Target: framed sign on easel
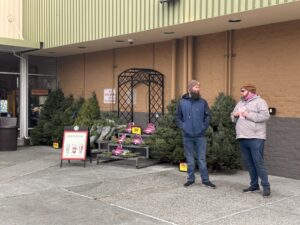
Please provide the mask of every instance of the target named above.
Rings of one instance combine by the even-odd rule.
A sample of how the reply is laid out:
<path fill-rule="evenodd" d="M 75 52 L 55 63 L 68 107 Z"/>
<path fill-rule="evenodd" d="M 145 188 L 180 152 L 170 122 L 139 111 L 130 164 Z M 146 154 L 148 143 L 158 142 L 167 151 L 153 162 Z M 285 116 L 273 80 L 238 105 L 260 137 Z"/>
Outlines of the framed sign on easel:
<path fill-rule="evenodd" d="M 84 161 L 84 168 L 86 162 L 87 154 L 89 154 L 89 132 L 88 128 L 85 127 L 81 127 L 76 126 L 72 127 L 65 127 L 63 137 L 63 141 L 61 153 L 61 162 L 60 167 L 62 167 L 63 160 L 68 160 L 69 164 L 71 160 L 79 160 Z"/>

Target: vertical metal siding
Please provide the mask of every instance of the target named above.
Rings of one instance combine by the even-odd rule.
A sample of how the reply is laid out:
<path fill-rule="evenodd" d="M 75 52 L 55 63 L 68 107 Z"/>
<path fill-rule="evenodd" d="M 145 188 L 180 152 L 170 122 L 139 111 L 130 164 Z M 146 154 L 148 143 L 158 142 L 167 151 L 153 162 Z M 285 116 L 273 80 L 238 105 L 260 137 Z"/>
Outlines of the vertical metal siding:
<path fill-rule="evenodd" d="M 23 0 L 23 4 L 24 38 L 35 41 L 43 41 L 46 48 L 83 42 L 98 39 L 132 33 L 194 21 L 201 20 L 254 9 L 292 2 L 297 0 L 178 0 L 171 4 L 160 4 L 159 0 L 42 0 Z"/>
<path fill-rule="evenodd" d="M 21 7 L 22 9 L 22 1 L 20 0 L 15 0 L 5 1 L 1 0 L 0 3 L 0 19 L 1 23 L 0 30 L 0 37 L 8 38 L 21 39 L 22 39 L 22 12 Z M 14 20 L 12 22 L 9 21 L 8 17 L 9 17 Z"/>

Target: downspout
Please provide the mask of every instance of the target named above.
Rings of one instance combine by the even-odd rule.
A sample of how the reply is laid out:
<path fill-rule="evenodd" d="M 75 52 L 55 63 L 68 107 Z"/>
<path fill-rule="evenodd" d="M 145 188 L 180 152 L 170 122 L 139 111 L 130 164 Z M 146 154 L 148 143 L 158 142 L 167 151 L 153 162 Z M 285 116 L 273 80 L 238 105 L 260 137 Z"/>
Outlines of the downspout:
<path fill-rule="evenodd" d="M 171 99 L 175 99 L 176 97 L 176 85 L 175 87 L 176 83 L 176 60 L 177 44 L 177 40 L 175 39 L 176 40 L 172 40 L 172 51 L 171 55 L 172 53 L 171 64 Z"/>
<path fill-rule="evenodd" d="M 225 71 L 225 85 L 224 89 L 225 95 L 231 95 L 232 83 L 232 59 L 234 55 L 233 54 L 233 30 L 231 30 L 226 32 L 226 51 L 225 58 L 226 56 Z"/>
<path fill-rule="evenodd" d="M 186 93 L 188 90 L 187 85 L 188 87 L 188 82 L 193 79 L 193 37 L 191 36 L 189 36 L 184 38 L 184 42 L 183 59 L 183 93 Z"/>
<path fill-rule="evenodd" d="M 113 49 L 112 56 L 112 66 L 113 72 L 112 87 L 112 96 L 111 111 L 114 111 L 115 109 L 115 104 L 113 100 L 115 99 L 116 101 L 116 92 L 115 81 L 116 83 L 115 78 L 115 71 L 117 67 L 116 62 L 115 49 Z"/>
<path fill-rule="evenodd" d="M 14 56 L 20 59 L 20 101 L 20 114 L 19 112 L 20 118 L 19 117 L 20 125 L 20 134 L 19 139 L 23 139 L 27 140 L 31 138 L 28 135 L 28 116 L 29 118 L 28 105 L 29 101 L 28 96 L 29 98 L 28 89 L 28 78 L 29 80 L 28 73 L 28 57 L 27 53 L 32 52 L 39 50 L 40 49 L 31 49 L 33 50 L 29 50 L 21 51 L 20 50 L 19 55 L 14 51 L 12 52 Z M 40 48 L 41 50 L 43 47 L 43 42 L 40 42 Z M 23 141 L 22 145 L 26 144 Z"/>
<path fill-rule="evenodd" d="M 193 38 L 194 37 L 190 36 L 188 38 L 188 50 L 187 48 L 188 52 L 187 57 L 188 57 L 187 59 L 188 63 L 187 72 L 187 77 L 188 81 L 189 81 L 193 79 L 193 60 L 194 62 L 193 57 Z"/>
<path fill-rule="evenodd" d="M 183 58 L 183 84 L 182 91 L 183 89 L 182 93 L 186 93 L 187 92 L 188 78 L 188 37 L 186 37 L 182 40 L 184 41 Z"/>
<path fill-rule="evenodd" d="M 13 50 L 13 55 L 18 58 L 20 59 L 20 120 L 19 118 L 20 124 L 20 139 L 29 139 L 28 132 L 28 56 L 23 57 L 23 54 L 19 55 L 14 51 Z"/>

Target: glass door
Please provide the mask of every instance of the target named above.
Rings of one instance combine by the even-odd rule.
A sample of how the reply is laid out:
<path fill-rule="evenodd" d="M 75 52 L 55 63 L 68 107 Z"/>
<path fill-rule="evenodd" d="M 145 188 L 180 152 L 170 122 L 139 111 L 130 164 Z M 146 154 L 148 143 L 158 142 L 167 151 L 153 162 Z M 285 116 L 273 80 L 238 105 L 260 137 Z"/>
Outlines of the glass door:
<path fill-rule="evenodd" d="M 0 113 L 1 117 L 19 117 L 19 75 L 18 73 L 0 72 Z"/>

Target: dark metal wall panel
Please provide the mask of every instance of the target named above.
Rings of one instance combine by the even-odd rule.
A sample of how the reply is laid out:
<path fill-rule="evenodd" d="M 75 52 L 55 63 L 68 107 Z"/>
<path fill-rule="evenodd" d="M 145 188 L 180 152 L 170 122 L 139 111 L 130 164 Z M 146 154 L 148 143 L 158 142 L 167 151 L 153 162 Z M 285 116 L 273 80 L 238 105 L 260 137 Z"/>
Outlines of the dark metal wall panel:
<path fill-rule="evenodd" d="M 267 138 L 265 148 L 265 159 L 267 168 L 270 174 L 273 175 L 282 176 L 291 178 L 300 179 L 300 144 L 299 140 L 300 128 L 300 119 L 294 118 L 281 118 L 273 117 L 268 121 L 267 132 Z"/>

